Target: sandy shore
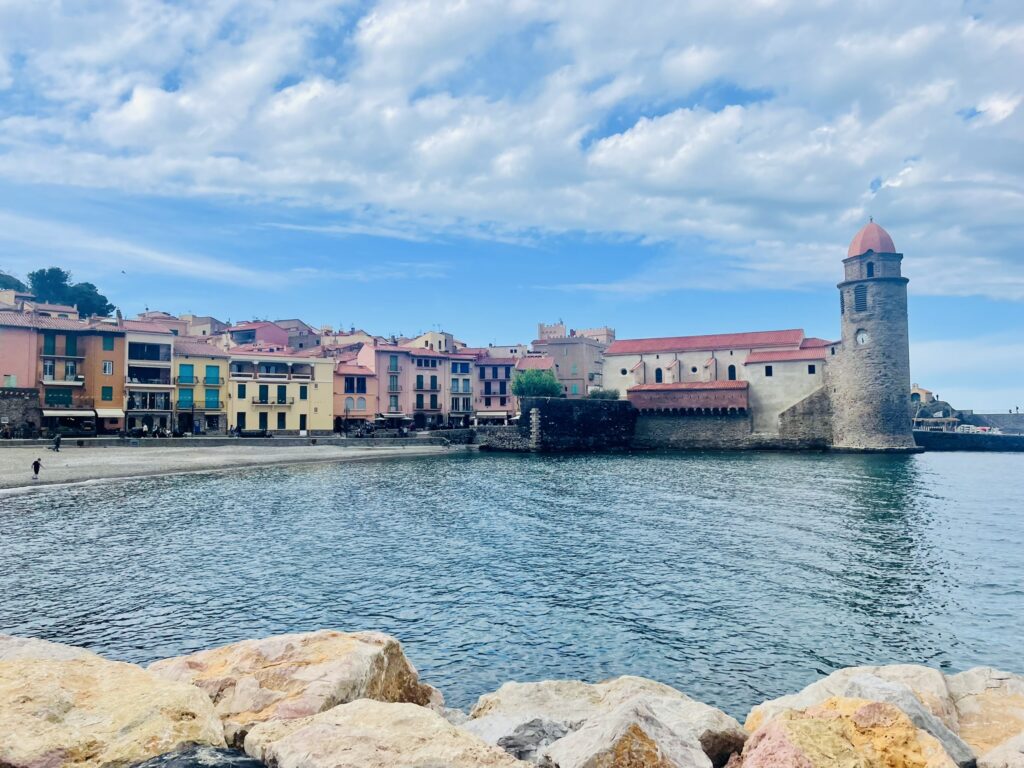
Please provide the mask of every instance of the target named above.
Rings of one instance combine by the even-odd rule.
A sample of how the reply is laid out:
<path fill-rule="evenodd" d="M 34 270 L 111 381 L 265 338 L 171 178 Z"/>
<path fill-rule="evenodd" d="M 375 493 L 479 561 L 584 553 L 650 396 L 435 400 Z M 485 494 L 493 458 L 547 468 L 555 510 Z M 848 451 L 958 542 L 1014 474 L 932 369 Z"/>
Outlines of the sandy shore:
<path fill-rule="evenodd" d="M 0 450 L 0 489 L 14 489 L 53 484 L 84 482 L 99 479 L 124 479 L 174 473 L 227 470 L 251 466 L 315 462 L 328 462 L 378 458 L 444 454 L 467 448 L 417 444 L 406 446 L 371 447 L 330 445 L 283 447 L 237 445 L 213 447 L 169 447 L 165 448 L 97 447 L 80 448 L 69 446 L 56 453 L 39 446 Z M 31 463 L 39 457 L 43 465 L 38 482 L 32 479 Z"/>

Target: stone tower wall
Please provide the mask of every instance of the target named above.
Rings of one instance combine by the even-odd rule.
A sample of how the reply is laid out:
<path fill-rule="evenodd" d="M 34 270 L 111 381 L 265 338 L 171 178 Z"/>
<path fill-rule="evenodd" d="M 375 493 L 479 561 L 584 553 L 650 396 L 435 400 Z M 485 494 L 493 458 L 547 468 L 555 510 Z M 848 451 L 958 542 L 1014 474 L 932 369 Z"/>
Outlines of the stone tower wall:
<path fill-rule="evenodd" d="M 907 300 L 907 279 L 899 275 L 900 254 L 869 254 L 848 259 L 846 265 L 847 280 L 839 285 L 842 298 L 842 345 L 826 370 L 826 384 L 833 403 L 833 444 L 835 448 L 854 450 L 909 450 L 915 447 L 911 426 L 909 406 L 910 380 Z M 855 290 L 859 285 L 867 288 L 867 309 L 856 311 Z M 855 337 L 862 330 L 870 334 L 868 344 L 858 344 Z M 867 279 L 865 265 L 874 262 L 875 276 Z"/>

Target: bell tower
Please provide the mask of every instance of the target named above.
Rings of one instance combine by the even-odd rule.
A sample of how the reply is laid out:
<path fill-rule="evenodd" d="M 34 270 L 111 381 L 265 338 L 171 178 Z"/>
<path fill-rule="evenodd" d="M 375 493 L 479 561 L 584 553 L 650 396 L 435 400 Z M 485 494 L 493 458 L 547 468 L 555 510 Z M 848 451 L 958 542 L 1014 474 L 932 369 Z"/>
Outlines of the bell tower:
<path fill-rule="evenodd" d="M 833 410 L 833 445 L 835 449 L 874 451 L 915 451 L 910 414 L 910 381 L 907 293 L 908 279 L 901 274 L 902 254 L 897 252 L 891 236 L 872 220 L 853 237 L 844 263 L 844 281 L 839 283 L 842 341 L 837 359 L 828 366 Z"/>

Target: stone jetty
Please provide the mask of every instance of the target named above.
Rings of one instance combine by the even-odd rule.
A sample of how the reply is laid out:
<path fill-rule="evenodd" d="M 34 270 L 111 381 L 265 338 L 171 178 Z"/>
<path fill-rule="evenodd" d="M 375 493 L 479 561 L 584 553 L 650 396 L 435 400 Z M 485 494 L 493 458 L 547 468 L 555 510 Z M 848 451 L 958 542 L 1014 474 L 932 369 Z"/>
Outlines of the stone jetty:
<path fill-rule="evenodd" d="M 727 714 L 657 681 L 628 676 L 595 683 L 565 680 L 505 684 L 480 698 L 468 713 L 447 709 L 439 691 L 422 681 L 396 639 L 376 632 L 347 633 L 324 630 L 245 641 L 140 666 L 108 660 L 87 650 L 40 640 L 0 635 L 0 765 L 4 768 L 199 768 L 476 768 L 1012 768 L 1024 768 L 1024 676 L 982 667 L 951 675 L 919 665 L 864 666 L 838 670 L 798 692 L 754 706 L 742 725 Z"/>

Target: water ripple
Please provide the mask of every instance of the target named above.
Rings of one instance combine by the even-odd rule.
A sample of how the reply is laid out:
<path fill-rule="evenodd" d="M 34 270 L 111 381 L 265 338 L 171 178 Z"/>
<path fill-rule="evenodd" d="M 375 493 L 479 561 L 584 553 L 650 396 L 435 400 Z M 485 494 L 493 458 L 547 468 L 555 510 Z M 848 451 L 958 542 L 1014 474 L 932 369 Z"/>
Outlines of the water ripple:
<path fill-rule="evenodd" d="M 575 677 L 593 680 L 624 673 L 653 676 L 741 717 L 754 702 L 800 688 L 818 675 L 849 664 L 902 661 L 959 669 L 982 663 L 1024 671 L 1019 640 L 1024 634 L 1024 457 L 1003 455 L 842 456 L 749 454 L 727 455 L 589 456 L 465 456 L 251 469 L 228 474 L 149 478 L 127 483 L 55 488 L 8 498 L 0 517 L 0 630 L 84 645 L 114 658 L 142 662 L 248 637 L 325 627 L 380 630 L 398 635 L 426 679 L 440 687 L 453 705 L 464 706 L 506 680 Z"/>

